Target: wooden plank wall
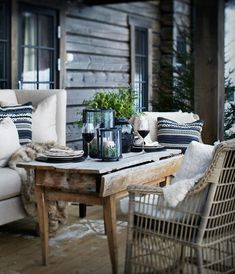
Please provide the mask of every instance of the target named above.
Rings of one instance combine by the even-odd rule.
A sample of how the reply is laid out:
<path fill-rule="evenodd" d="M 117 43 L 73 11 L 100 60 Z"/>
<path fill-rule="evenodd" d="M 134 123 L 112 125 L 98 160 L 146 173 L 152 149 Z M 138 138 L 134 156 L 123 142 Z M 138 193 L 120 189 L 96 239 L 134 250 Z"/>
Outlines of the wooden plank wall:
<path fill-rule="evenodd" d="M 72 147 L 79 148 L 81 145 L 81 134 L 79 129 L 74 122 L 80 117 L 77 113 L 83 109 L 83 100 L 92 96 L 96 91 L 103 90 L 111 90 L 121 86 L 127 86 L 130 82 L 130 30 L 128 22 L 129 16 L 139 17 L 139 20 L 147 19 L 152 21 L 153 30 L 153 93 L 158 83 L 158 77 L 160 54 L 160 30 L 159 7 L 159 1 L 150 1 L 148 2 L 142 2 L 102 5 L 103 6 L 83 6 L 76 4 L 69 4 L 67 8 L 65 21 L 66 33 L 65 37 L 66 41 L 66 50 L 67 60 L 65 63 L 66 74 L 65 83 L 65 87 L 68 93 L 67 122 L 67 144 Z"/>

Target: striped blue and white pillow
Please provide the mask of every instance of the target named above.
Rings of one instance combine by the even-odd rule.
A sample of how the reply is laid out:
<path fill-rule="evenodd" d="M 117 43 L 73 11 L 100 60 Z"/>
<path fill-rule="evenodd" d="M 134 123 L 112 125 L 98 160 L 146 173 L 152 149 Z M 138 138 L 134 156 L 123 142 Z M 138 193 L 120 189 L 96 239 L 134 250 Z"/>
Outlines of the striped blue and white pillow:
<path fill-rule="evenodd" d="M 158 128 L 157 133 L 158 137 L 157 138 L 158 142 L 167 148 L 173 148 L 182 149 L 183 154 L 184 153 L 189 144 L 193 141 L 195 141 L 200 142 L 201 138 L 201 133 L 204 122 L 201 120 L 197 120 L 193 122 L 189 123 L 184 123 L 180 124 L 172 120 L 161 117 L 159 117 L 158 120 Z"/>
<path fill-rule="evenodd" d="M 17 129 L 19 137 L 20 143 L 22 145 L 27 143 L 32 142 L 32 111 L 33 107 L 31 102 L 21 105 L 12 106 L 0 107 L 0 120 L 6 117 L 10 117 L 13 121 Z"/>

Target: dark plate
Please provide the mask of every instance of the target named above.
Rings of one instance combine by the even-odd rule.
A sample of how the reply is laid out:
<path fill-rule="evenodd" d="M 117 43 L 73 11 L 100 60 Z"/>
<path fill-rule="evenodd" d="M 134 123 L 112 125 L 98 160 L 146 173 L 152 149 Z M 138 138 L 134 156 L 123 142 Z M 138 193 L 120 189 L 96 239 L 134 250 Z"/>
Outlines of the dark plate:
<path fill-rule="evenodd" d="M 153 147 L 149 146 L 145 146 L 144 148 L 145 152 L 153 152 L 165 150 L 167 149 L 163 146 L 151 146 Z M 131 150 L 133 152 L 140 152 L 142 151 L 142 147 L 140 146 L 133 146 Z"/>
<path fill-rule="evenodd" d="M 54 157 L 50 157 L 40 156 L 36 158 L 36 161 L 51 163 L 58 163 L 75 162 L 81 162 L 85 160 L 87 158 L 83 156 L 74 157 L 74 156 L 70 158 L 68 157 L 64 158 L 58 157 L 59 158 Z"/>

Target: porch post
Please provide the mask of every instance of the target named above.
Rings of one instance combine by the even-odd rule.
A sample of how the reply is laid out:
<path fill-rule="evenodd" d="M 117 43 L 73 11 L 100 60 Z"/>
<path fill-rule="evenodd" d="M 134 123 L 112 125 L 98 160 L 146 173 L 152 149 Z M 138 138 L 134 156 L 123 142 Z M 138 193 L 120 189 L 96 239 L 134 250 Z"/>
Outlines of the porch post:
<path fill-rule="evenodd" d="M 202 135 L 203 142 L 210 144 L 217 140 L 223 140 L 224 132 L 223 134 L 224 128 L 224 0 L 194 0 L 195 14 L 195 34 L 194 38 L 195 60 L 195 87 L 194 91 L 195 97 L 195 111 L 205 122 Z"/>

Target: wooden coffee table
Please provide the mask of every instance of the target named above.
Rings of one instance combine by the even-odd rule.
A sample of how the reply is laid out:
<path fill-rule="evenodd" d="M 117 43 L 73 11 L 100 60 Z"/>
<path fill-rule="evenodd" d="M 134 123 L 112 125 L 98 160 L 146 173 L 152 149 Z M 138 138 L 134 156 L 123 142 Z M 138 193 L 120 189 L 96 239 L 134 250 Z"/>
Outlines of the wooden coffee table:
<path fill-rule="evenodd" d="M 47 201 L 57 201 L 61 200 L 86 204 L 99 205 L 103 206 L 104 214 L 104 220 L 107 236 L 113 274 L 118 274 L 118 267 L 116 223 L 116 200 L 127 195 L 127 186 L 131 184 L 141 184 L 156 185 L 165 181 L 168 176 L 176 172 L 183 156 L 179 155 L 181 150 L 164 150 L 164 151 L 145 153 L 130 153 L 126 154 L 119 161 L 111 162 L 102 162 L 101 160 L 95 159 L 88 161 L 73 163 L 63 163 L 57 164 L 34 161 L 24 163 L 20 163 L 16 166 L 28 169 L 34 169 L 36 189 L 36 193 L 42 252 L 43 265 L 48 263 L 48 222 Z"/>

